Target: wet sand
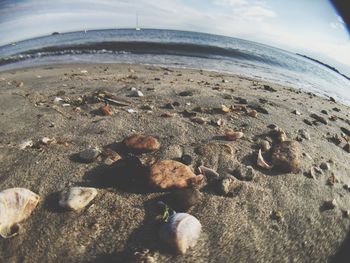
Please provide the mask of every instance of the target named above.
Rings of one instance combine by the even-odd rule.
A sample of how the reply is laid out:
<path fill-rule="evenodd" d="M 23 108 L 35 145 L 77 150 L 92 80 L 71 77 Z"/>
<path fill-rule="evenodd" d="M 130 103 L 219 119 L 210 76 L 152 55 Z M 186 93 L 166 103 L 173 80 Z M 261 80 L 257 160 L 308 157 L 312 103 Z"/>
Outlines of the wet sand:
<path fill-rule="evenodd" d="M 30 217 L 22 223 L 19 235 L 10 239 L 0 239 L 0 262 L 131 262 L 143 262 L 215 262 L 321 262 L 330 261 L 339 262 L 349 256 L 349 228 L 350 192 L 347 186 L 350 182 L 350 153 L 343 149 L 349 139 L 350 121 L 350 108 L 308 92 L 244 77 L 203 71 L 132 65 L 97 65 L 69 64 L 0 72 L 0 190 L 15 187 L 24 187 L 40 195 L 41 201 Z M 125 183 L 112 178 L 114 171 L 102 155 L 91 163 L 82 163 L 76 157 L 78 153 L 90 146 L 115 150 L 124 158 L 125 154 L 119 145 L 125 138 L 136 133 L 154 136 L 161 144 L 160 150 L 154 153 L 136 155 L 146 166 L 158 160 L 181 158 L 185 154 L 192 157 L 190 168 L 195 171 L 198 165 L 203 162 L 221 174 L 233 174 L 239 189 L 235 193 L 227 196 L 221 194 L 212 183 L 201 189 L 201 201 L 188 211 L 201 222 L 203 231 L 198 244 L 184 255 L 177 255 L 158 239 L 159 226 L 155 220 L 155 203 L 167 194 L 150 188 L 136 178 Z M 269 124 L 275 124 L 286 133 L 287 140 L 298 141 L 301 153 L 300 168 L 296 173 L 286 173 L 278 169 L 266 170 L 256 165 L 259 142 L 263 139 L 270 141 L 273 147 L 278 144 L 270 133 Z M 86 186 L 98 188 L 98 194 L 91 204 L 79 213 L 67 211 L 58 207 L 58 193 L 70 186 Z M 128 105 L 123 107 L 110 101 L 113 115 L 104 117 L 98 109 L 105 104 L 100 94 L 109 94 Z M 31 140 L 35 143 L 44 137 L 55 138 L 57 143 L 19 149 L 22 140 Z M 232 171 L 253 166 L 255 176 L 250 180 L 243 180 Z M 226 130 L 243 131 L 244 137 L 235 141 L 229 141 L 223 136 Z M 209 143 L 215 146 L 207 156 L 197 149 Z M 143 97 L 130 97 L 132 86 L 144 93 Z M 320 167 L 323 162 L 330 166 L 325 169 L 317 168 L 313 178 L 309 174 L 311 167 Z M 336 206 L 330 210 L 324 203 L 335 199 Z M 223 104 L 231 109 L 227 113 L 220 111 Z M 257 117 L 248 116 L 253 109 L 257 111 Z M 263 156 L 271 163 L 268 152 Z M 221 118 L 224 126 L 216 125 Z M 63 101 L 52 101 L 59 96 Z M 322 118 L 317 121 L 312 113 Z M 190 118 L 196 115 L 201 121 Z"/>

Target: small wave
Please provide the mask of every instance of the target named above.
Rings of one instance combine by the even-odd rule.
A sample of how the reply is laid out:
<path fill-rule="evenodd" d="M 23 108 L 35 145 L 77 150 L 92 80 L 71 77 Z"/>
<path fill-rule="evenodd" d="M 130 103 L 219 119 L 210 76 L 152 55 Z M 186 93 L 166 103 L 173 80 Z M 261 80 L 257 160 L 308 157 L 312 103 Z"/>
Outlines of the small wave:
<path fill-rule="evenodd" d="M 66 55 L 69 54 L 73 55 L 86 54 L 126 54 L 130 53 L 135 54 L 146 54 L 169 55 L 188 56 L 192 57 L 209 58 L 207 59 L 222 57 L 233 58 L 241 60 L 254 61 L 270 64 L 279 64 L 272 59 L 271 59 L 236 49 L 185 43 L 167 43 L 147 42 L 135 41 L 133 42 L 110 42 L 90 43 L 75 45 L 53 46 L 30 50 L 23 53 L 0 59 L 0 65 L 17 62 L 23 60 L 40 57 Z"/>

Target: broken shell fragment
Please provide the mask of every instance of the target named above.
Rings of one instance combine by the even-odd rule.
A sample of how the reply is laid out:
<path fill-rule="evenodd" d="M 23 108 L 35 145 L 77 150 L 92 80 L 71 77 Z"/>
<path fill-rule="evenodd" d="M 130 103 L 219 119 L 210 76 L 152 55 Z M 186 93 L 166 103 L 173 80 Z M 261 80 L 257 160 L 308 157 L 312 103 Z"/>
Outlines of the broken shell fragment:
<path fill-rule="evenodd" d="M 160 239 L 164 242 L 168 244 L 175 249 L 178 253 L 185 254 L 189 248 L 193 248 L 196 244 L 200 236 L 202 227 L 198 219 L 191 215 L 186 213 L 177 213 L 169 217 L 168 222 L 163 225 L 160 230 Z"/>
<path fill-rule="evenodd" d="M 38 195 L 27 189 L 23 188 L 10 188 L 0 192 L 0 235 L 4 238 L 9 238 L 14 236 L 18 234 L 19 230 L 19 223 L 29 217 L 37 205 L 40 199 L 39 195 Z"/>
<path fill-rule="evenodd" d="M 19 145 L 19 148 L 22 150 L 26 148 L 31 147 L 34 145 L 33 140 L 29 139 L 31 140 L 26 140 L 22 141 Z"/>
<path fill-rule="evenodd" d="M 85 207 L 95 198 L 97 194 L 97 190 L 95 188 L 85 187 L 72 187 L 62 192 L 61 192 L 60 196 L 59 205 L 62 207 L 73 210 L 78 211 Z"/>
<path fill-rule="evenodd" d="M 268 169 L 269 170 L 273 168 L 273 166 L 266 163 L 262 155 L 261 150 L 262 149 L 259 149 L 257 161 L 257 165 L 265 169 Z"/>
<path fill-rule="evenodd" d="M 226 139 L 230 141 L 234 141 L 243 137 L 244 135 L 244 133 L 243 132 L 231 131 L 226 131 L 225 134 Z"/>
<path fill-rule="evenodd" d="M 224 105 L 221 105 L 221 109 L 220 107 L 221 112 L 226 113 L 230 112 L 230 108 Z"/>

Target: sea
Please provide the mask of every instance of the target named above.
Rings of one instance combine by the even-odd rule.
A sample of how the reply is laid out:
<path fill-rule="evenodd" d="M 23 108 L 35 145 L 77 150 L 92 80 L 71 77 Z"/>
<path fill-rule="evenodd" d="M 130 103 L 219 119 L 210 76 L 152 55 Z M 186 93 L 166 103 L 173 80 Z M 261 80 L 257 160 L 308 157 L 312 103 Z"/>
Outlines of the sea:
<path fill-rule="evenodd" d="M 335 98 L 339 102 L 350 105 L 350 82 L 347 78 L 323 65 L 297 54 L 281 49 L 250 41 L 231 37 L 195 32 L 171 30 L 147 29 L 138 30 L 134 29 L 115 29 L 93 30 L 54 34 L 13 43 L 0 47 L 0 71 L 43 65 L 70 63 L 123 63 L 153 65 L 214 71 L 250 77 L 260 80 L 264 80 L 315 93 L 322 96 Z"/>

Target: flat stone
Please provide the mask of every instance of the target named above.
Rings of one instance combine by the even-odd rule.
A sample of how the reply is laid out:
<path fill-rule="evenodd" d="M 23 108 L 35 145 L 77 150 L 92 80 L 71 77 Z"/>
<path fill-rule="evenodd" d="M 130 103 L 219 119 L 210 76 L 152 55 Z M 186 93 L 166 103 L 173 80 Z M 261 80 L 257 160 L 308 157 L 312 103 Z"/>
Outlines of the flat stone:
<path fill-rule="evenodd" d="M 303 139 L 310 140 L 311 138 L 309 132 L 305 129 L 300 129 L 299 131 L 298 129 L 298 133 Z"/>
<path fill-rule="evenodd" d="M 124 140 L 123 142 L 126 147 L 127 147 L 129 151 L 138 153 L 142 153 L 151 152 L 159 150 L 160 146 L 160 145 L 159 141 L 155 138 L 151 136 L 133 135 Z"/>
<path fill-rule="evenodd" d="M 79 157 L 82 162 L 88 162 L 86 163 L 93 162 L 101 153 L 101 151 L 97 148 L 90 148 L 92 147 L 88 148 L 79 153 Z"/>
<path fill-rule="evenodd" d="M 179 162 L 171 160 L 163 160 L 151 166 L 149 174 L 149 181 L 150 185 L 156 188 L 162 189 L 185 188 L 193 185 L 197 180 L 201 176 L 196 176 L 189 167 Z"/>
<path fill-rule="evenodd" d="M 73 210 L 78 211 L 82 209 L 88 205 L 96 196 L 98 191 L 94 188 L 86 187 L 72 187 L 60 193 L 59 205 L 62 207 Z"/>
<path fill-rule="evenodd" d="M 293 141 L 284 141 L 279 144 L 275 147 L 273 149 L 272 158 L 272 162 L 275 167 L 285 172 L 296 172 L 299 170 L 300 166 L 300 161 L 301 151 L 298 143 Z"/>

